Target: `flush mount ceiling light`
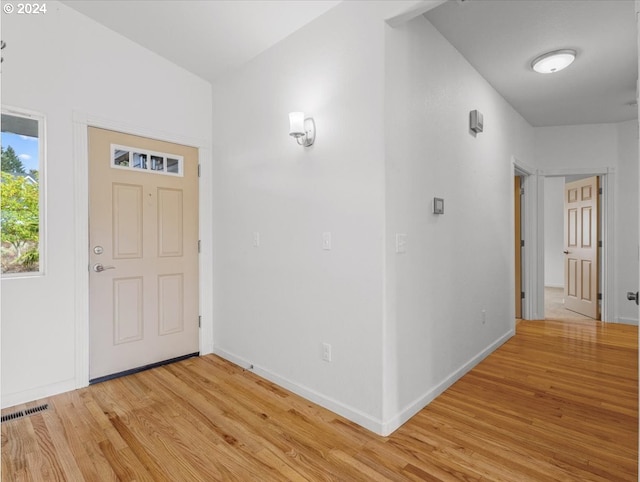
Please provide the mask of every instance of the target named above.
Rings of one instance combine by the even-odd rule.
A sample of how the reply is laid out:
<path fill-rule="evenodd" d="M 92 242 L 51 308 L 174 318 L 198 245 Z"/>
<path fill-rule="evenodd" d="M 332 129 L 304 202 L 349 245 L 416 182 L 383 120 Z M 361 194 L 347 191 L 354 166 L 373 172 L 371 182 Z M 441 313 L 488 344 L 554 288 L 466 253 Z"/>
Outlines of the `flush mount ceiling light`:
<path fill-rule="evenodd" d="M 535 72 L 546 74 L 557 72 L 569 66 L 575 59 L 577 54 L 575 50 L 571 49 L 562 49 L 549 52 L 541 55 L 532 61 L 531 66 Z"/>

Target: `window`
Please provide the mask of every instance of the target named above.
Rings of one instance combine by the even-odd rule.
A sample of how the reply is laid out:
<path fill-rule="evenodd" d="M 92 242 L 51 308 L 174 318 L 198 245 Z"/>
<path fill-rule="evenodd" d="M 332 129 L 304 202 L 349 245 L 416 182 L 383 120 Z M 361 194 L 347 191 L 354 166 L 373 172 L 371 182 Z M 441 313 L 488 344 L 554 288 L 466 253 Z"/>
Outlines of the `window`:
<path fill-rule="evenodd" d="M 184 157 L 165 153 L 154 152 L 142 149 L 111 144 L 111 165 L 116 168 L 178 176 L 183 177 L 183 167 Z"/>
<path fill-rule="evenodd" d="M 43 223 L 42 218 L 44 193 L 44 116 L 17 110 L 3 108 L 1 116 L 1 184 L 0 189 L 1 205 L 0 209 L 1 265 L 2 276 L 21 274 L 38 274 L 42 272 L 42 247 Z"/>

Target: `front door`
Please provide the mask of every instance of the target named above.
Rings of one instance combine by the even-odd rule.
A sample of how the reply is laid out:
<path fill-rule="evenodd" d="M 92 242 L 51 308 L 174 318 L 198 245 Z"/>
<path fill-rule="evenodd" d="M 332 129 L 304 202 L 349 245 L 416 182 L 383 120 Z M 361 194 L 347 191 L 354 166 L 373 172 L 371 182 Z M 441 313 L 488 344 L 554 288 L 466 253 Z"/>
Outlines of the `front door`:
<path fill-rule="evenodd" d="M 90 380 L 96 379 L 170 359 L 198 352 L 198 206 L 197 149 L 97 128 L 89 128 L 89 142 L 90 337 Z"/>
<path fill-rule="evenodd" d="M 565 184 L 564 195 L 564 261 L 565 284 L 564 288 L 565 308 L 595 319 L 599 319 L 598 284 L 598 255 L 599 183 L 598 176 Z"/>

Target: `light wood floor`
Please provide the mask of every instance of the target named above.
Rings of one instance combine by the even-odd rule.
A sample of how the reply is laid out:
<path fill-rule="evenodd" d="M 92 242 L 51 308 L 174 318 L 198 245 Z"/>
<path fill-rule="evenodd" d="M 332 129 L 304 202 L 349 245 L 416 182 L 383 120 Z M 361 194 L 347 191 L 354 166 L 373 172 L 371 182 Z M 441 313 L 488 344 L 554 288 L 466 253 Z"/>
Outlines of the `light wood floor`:
<path fill-rule="evenodd" d="M 42 400 L 52 405 L 48 411 L 2 424 L 2 474 L 5 481 L 38 480 L 98 481 L 121 480 L 157 481 L 220 480 L 261 481 L 333 480 L 340 481 L 412 480 L 519 481 L 637 481 L 638 452 L 638 362 L 637 327 L 586 322 L 520 321 L 516 335 L 390 437 L 379 437 L 215 356 L 196 358 Z"/>

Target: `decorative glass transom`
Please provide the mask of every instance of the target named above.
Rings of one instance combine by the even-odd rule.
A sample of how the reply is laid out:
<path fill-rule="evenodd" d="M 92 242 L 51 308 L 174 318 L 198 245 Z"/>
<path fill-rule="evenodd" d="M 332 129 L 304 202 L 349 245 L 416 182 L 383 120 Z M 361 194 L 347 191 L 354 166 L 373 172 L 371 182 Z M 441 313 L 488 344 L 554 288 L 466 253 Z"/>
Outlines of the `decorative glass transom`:
<path fill-rule="evenodd" d="M 184 172 L 184 160 L 183 156 L 152 151 L 143 149 L 111 144 L 111 166 L 114 168 L 170 175 L 182 177 Z"/>

